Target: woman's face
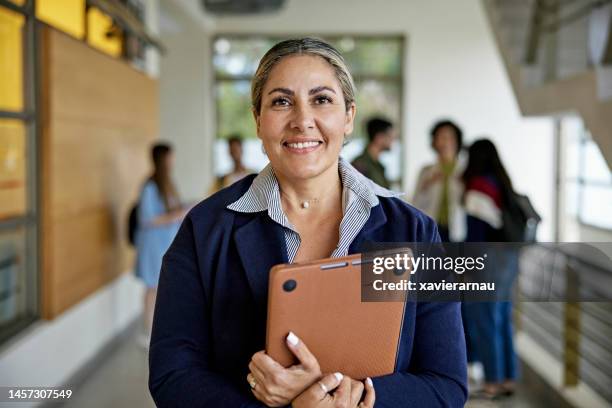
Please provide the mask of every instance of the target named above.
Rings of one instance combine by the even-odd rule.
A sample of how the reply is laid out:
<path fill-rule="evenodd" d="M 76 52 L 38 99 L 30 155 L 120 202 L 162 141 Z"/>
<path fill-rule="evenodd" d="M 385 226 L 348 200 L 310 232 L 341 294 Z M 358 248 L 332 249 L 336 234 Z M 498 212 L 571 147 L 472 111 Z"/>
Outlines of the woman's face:
<path fill-rule="evenodd" d="M 452 127 L 448 126 L 443 126 L 436 132 L 433 143 L 433 147 L 436 151 L 442 158 L 450 160 L 455 158 L 458 149 L 455 131 Z"/>
<path fill-rule="evenodd" d="M 259 114 L 255 113 L 258 137 L 262 140 L 266 152 L 276 173 L 291 179 L 307 179 L 319 176 L 336 164 L 344 141 L 344 137 L 352 132 L 355 108 L 353 103 L 347 112 L 341 88 L 333 69 L 323 58 L 309 55 L 296 55 L 283 58 L 271 71 L 262 92 L 261 107 Z"/>

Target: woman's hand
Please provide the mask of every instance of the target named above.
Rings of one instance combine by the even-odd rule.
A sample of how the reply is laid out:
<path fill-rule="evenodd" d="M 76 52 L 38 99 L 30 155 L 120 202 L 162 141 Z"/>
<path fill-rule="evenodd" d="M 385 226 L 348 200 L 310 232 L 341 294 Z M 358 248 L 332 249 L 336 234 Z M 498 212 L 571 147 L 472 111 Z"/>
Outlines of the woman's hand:
<path fill-rule="evenodd" d="M 330 408 L 334 407 L 353 408 L 373 408 L 375 400 L 375 393 L 371 379 L 366 379 L 365 384 L 365 395 L 362 402 L 360 402 L 364 389 L 364 383 L 352 379 L 339 373 L 326 375 L 319 381 L 311 386 L 294 400 L 291 404 L 292 408 Z"/>
<path fill-rule="evenodd" d="M 302 341 L 294 334 L 290 332 L 286 340 L 287 346 L 298 359 L 299 363 L 286 369 L 262 351 L 254 354 L 249 365 L 250 372 L 247 379 L 256 398 L 270 407 L 277 407 L 287 405 L 316 381 L 320 378 L 322 374 L 317 360 Z"/>

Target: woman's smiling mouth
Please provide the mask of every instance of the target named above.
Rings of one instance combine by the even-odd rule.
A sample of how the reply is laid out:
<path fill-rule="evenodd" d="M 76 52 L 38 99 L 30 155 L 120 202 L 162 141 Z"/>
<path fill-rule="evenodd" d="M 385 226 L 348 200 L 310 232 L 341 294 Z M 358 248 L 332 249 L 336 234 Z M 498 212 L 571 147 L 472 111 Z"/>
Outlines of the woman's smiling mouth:
<path fill-rule="evenodd" d="M 311 141 L 295 141 L 284 142 L 283 147 L 287 150 L 292 153 L 298 154 L 302 154 L 309 153 L 319 148 L 323 143 L 322 141 L 311 140 Z"/>

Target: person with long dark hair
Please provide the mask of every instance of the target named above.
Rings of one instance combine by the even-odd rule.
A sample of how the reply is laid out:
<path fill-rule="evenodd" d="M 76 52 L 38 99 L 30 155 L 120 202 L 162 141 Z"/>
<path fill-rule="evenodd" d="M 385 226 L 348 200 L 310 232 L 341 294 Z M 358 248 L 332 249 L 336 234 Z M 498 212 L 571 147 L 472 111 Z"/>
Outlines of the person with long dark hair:
<path fill-rule="evenodd" d="M 490 263 L 495 265 L 495 276 L 491 278 L 496 282 L 497 297 L 504 301 L 490 302 L 468 302 L 463 304 L 464 321 L 466 326 L 468 345 L 468 351 L 475 350 L 478 354 L 471 357 L 482 362 L 484 369 L 485 383 L 479 395 L 486 398 L 492 398 L 513 394 L 517 371 L 517 367 L 512 335 L 512 305 L 509 300 L 511 287 L 518 270 L 518 258 L 516 252 L 510 249 L 503 248 L 495 251 L 494 260 L 489 257 Z M 479 139 L 470 146 L 468 163 L 463 174 L 465 189 L 463 200 L 467 216 L 467 242 L 505 242 L 502 212 L 512 204 L 514 189 L 511 181 L 494 144 L 488 139 Z"/>
<path fill-rule="evenodd" d="M 144 298 L 144 322 L 145 336 L 142 343 L 148 345 L 151 329 L 159 275 L 163 256 L 171 243 L 185 214 L 186 210 L 181 203 L 180 198 L 171 176 L 174 162 L 174 157 L 171 145 L 160 143 L 153 146 L 151 150 L 151 157 L 154 171 L 143 186 L 138 205 L 138 226 L 136 230 L 135 243 L 137 253 L 136 258 L 135 273 L 144 283 L 146 287 Z"/>

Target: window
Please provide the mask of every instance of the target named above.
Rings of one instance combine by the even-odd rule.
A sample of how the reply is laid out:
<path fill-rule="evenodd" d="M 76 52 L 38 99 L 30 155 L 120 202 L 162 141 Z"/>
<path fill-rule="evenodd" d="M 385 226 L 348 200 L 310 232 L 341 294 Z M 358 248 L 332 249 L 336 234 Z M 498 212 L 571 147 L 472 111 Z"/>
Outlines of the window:
<path fill-rule="evenodd" d="M 26 213 L 26 178 L 25 171 L 26 149 L 25 145 L 26 131 L 23 121 L 14 119 L 0 119 L 0 157 L 0 221 L 15 217 L 24 216 Z"/>
<path fill-rule="evenodd" d="M 0 343 L 36 319 L 38 315 L 37 263 L 37 233 L 35 196 L 35 116 L 33 99 L 34 75 L 28 64 L 32 59 L 33 51 L 33 13 L 28 13 L 25 8 L 0 6 Z M 25 2 L 12 2 L 18 6 Z"/>
<path fill-rule="evenodd" d="M 121 57 L 123 40 L 120 28 L 114 24 L 112 19 L 95 7 L 90 7 L 87 12 L 87 41 L 91 46 L 100 50 L 114 57 Z"/>
<path fill-rule="evenodd" d="M 582 223 L 599 228 L 612 229 L 612 172 L 608 166 L 597 144 L 579 119 L 565 119 L 563 123 L 566 140 L 566 152 L 567 164 L 566 168 L 567 184 L 567 207 L 569 213 L 576 216 Z"/>
<path fill-rule="evenodd" d="M 91 46 L 113 57 L 127 59 L 134 67 L 145 70 L 145 54 L 151 39 L 144 40 L 142 30 L 144 26 L 145 12 L 144 0 L 121 0 L 110 9 L 103 10 L 105 2 L 100 3 L 100 7 L 88 6 L 86 0 L 36 0 L 36 18 L 78 39 L 84 40 Z M 108 13 L 117 8 L 125 13 L 129 13 L 134 19 L 129 21 L 136 21 L 141 24 L 137 28 L 131 27 L 127 30 L 122 24 L 127 24 L 124 19 L 114 19 Z"/>
<path fill-rule="evenodd" d="M 250 102 L 250 91 L 251 79 L 263 54 L 283 37 L 221 36 L 215 39 L 213 46 L 213 64 L 215 76 L 215 94 L 217 114 L 217 134 L 218 140 L 215 146 L 215 174 L 223 174 L 231 170 L 231 166 L 224 138 L 235 133 L 245 138 L 244 151 L 245 166 L 258 171 L 268 162 L 261 150 L 260 144 L 256 137 Z M 358 107 L 354 131 L 351 137 L 351 142 L 342 150 L 342 156 L 349 160 L 360 154 L 366 144 L 365 127 L 364 121 L 375 114 L 386 117 L 393 121 L 397 129 L 401 129 L 402 95 L 403 82 L 402 78 L 404 41 L 402 37 L 334 36 L 336 37 L 322 37 L 337 48 L 343 55 L 354 78 L 357 89 L 356 102 Z M 392 150 L 382 155 L 381 160 L 385 165 L 388 177 L 396 183 L 401 183 L 401 145 L 397 142 Z"/>
<path fill-rule="evenodd" d="M 24 18 L 21 14 L 5 9 L 0 9 L 0 109 L 10 111 L 21 111 L 23 108 L 23 43 L 23 32 Z"/>
<path fill-rule="evenodd" d="M 85 34 L 85 0 L 36 0 L 36 17 L 42 21 L 63 31 L 79 39 L 83 39 Z"/>
<path fill-rule="evenodd" d="M 124 58 L 138 68 L 144 69 L 145 48 L 151 45 L 161 48 L 157 41 L 146 32 L 146 27 L 111 18 L 112 8 L 101 10 L 106 2 L 101 2 L 99 8 L 87 7 L 86 0 L 37 0 L 33 3 L 25 0 L 0 1 L 0 344 L 39 317 L 39 303 L 37 178 L 37 116 L 35 98 L 37 93 L 36 74 L 37 67 L 31 66 L 36 59 L 36 44 L 35 27 L 39 20 L 76 38 L 87 42 L 92 46 L 112 56 Z M 144 0 L 120 0 L 121 7 L 142 23 L 144 19 Z M 131 31 L 122 25 L 130 25 Z M 139 32 L 133 26 L 145 32 Z"/>

